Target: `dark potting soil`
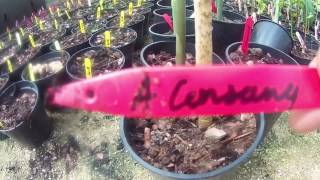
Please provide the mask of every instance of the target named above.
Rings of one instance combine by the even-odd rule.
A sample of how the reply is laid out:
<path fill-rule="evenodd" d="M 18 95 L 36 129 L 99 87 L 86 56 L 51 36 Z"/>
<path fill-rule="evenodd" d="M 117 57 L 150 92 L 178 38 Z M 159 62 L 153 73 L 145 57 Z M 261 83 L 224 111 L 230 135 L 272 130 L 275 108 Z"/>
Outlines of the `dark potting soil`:
<path fill-rule="evenodd" d="M 55 57 L 50 59 L 49 59 L 44 62 L 40 63 L 37 63 L 33 64 L 33 72 L 35 76 L 36 79 L 42 79 L 47 77 L 58 72 L 63 69 L 65 64 L 66 64 L 67 59 L 62 57 Z"/>
<path fill-rule="evenodd" d="M 50 43 L 54 40 L 52 39 L 59 39 L 64 35 L 64 31 L 60 30 L 61 31 L 58 31 L 54 29 L 53 30 L 42 32 L 36 35 L 38 36 L 37 43 L 42 44 L 40 45 L 45 45 Z"/>
<path fill-rule="evenodd" d="M 40 49 L 38 45 L 37 47 L 34 48 L 30 47 L 26 48 L 28 49 L 23 49 L 17 52 L 16 56 L 15 54 L 16 60 L 12 63 L 18 65 L 22 65 L 24 64 L 33 58 L 36 54 L 40 52 Z"/>
<path fill-rule="evenodd" d="M 8 79 L 8 77 L 3 76 L 5 77 L 0 77 L 0 89 L 7 83 Z"/>
<path fill-rule="evenodd" d="M 99 20 L 94 20 L 89 22 L 85 22 L 86 26 L 86 32 L 89 33 L 93 34 L 94 33 L 101 29 L 105 28 L 105 27 L 108 22 L 106 19 L 103 19 Z M 80 33 L 80 30 L 79 25 L 78 23 L 76 27 L 75 25 L 74 32 L 72 33 Z"/>
<path fill-rule="evenodd" d="M 131 17 L 129 14 L 125 14 L 125 27 L 131 26 L 139 22 L 141 22 L 144 18 L 144 16 L 139 14 L 133 14 Z M 117 16 L 111 20 L 110 21 L 108 25 L 110 27 L 119 27 L 120 21 L 120 16 Z"/>
<path fill-rule="evenodd" d="M 21 123 L 22 122 L 28 119 L 31 112 L 36 102 L 36 95 L 37 94 L 32 91 L 25 91 L 20 93 L 16 96 L 7 96 L 2 98 L 0 102 L 0 125 L 1 129 L 5 130 L 8 129 L 15 127 Z"/>
<path fill-rule="evenodd" d="M 133 42 L 137 37 L 137 35 L 135 31 L 128 29 L 122 28 L 118 28 L 120 29 L 110 29 L 111 33 L 111 47 L 118 48 L 118 47 L 122 47 Z M 98 46 L 99 45 L 105 46 L 104 45 L 104 32 L 101 34 L 97 35 L 93 41 L 94 45 Z"/>
<path fill-rule="evenodd" d="M 272 57 L 270 53 L 263 52 L 263 50 L 259 48 L 249 48 L 249 50 L 248 55 L 244 55 L 241 49 L 241 46 L 239 46 L 239 48 L 234 52 L 230 53 L 230 57 L 232 61 L 236 64 L 246 64 L 250 65 L 255 64 L 283 64 L 283 60 L 281 59 L 277 59 Z"/>
<path fill-rule="evenodd" d="M 90 14 L 94 12 L 93 8 L 88 7 L 86 8 L 80 8 L 76 10 L 72 13 L 72 17 L 76 19 L 84 18 Z"/>
<path fill-rule="evenodd" d="M 154 66 L 172 66 L 176 64 L 176 59 L 175 55 L 173 55 L 169 53 L 164 51 L 160 51 L 160 53 L 156 54 L 152 52 L 150 52 L 147 56 L 147 63 Z M 190 53 L 186 53 L 186 60 L 185 58 L 186 65 L 194 65 L 195 63 L 195 57 Z"/>
<path fill-rule="evenodd" d="M 115 9 L 110 9 L 106 10 L 101 10 L 101 17 L 99 18 L 104 19 L 110 19 L 118 15 L 119 13 L 119 11 Z M 95 20 L 97 19 L 96 15 L 97 13 L 95 12 L 87 16 L 87 19 L 90 21 Z"/>
<path fill-rule="evenodd" d="M 136 120 L 136 128 L 132 128 L 130 135 L 130 144 L 142 159 L 158 168 L 172 172 L 183 174 L 195 174 L 208 172 L 229 164 L 241 156 L 252 144 L 256 136 L 256 121 L 253 115 L 248 118 L 250 119 L 242 120 L 236 117 L 218 117 L 213 120 L 214 124 L 206 130 L 201 130 L 197 125 L 197 118 L 192 118 L 164 120 Z M 216 139 L 209 135 L 212 128 L 224 131 L 226 133 L 224 137 L 220 139 Z"/>
<path fill-rule="evenodd" d="M 63 48 L 66 49 L 74 46 L 79 45 L 85 42 L 86 41 L 90 38 L 90 34 L 86 33 L 82 34 L 83 33 L 76 33 L 69 35 L 70 36 L 63 37 L 60 43 Z"/>
<path fill-rule="evenodd" d="M 124 62 L 124 57 L 117 51 L 115 51 L 111 49 L 100 49 L 98 50 L 90 50 L 77 57 L 76 58 L 73 63 L 70 67 L 70 72 L 75 76 L 79 78 L 86 78 L 84 66 L 84 59 L 89 57 L 92 61 L 92 75 L 93 77 L 105 74 L 109 72 L 115 71 L 121 69 L 121 66 Z"/>

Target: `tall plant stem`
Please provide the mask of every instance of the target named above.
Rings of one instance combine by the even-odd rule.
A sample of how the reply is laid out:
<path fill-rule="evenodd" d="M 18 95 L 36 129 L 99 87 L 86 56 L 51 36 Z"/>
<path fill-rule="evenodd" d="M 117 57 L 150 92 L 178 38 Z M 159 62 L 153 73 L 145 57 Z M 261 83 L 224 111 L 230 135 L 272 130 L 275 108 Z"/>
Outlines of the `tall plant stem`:
<path fill-rule="evenodd" d="M 276 0 L 275 9 L 276 7 L 275 11 L 275 15 L 273 21 L 277 23 L 279 22 L 280 10 L 280 0 Z"/>
<path fill-rule="evenodd" d="M 199 65 L 211 65 L 212 63 L 212 22 L 211 1 L 209 0 L 194 0 L 195 19 L 196 49 L 196 64 Z M 199 128 L 206 128 L 211 125 L 212 121 L 212 119 L 208 117 L 200 117 L 198 121 L 198 124 Z"/>
<path fill-rule="evenodd" d="M 173 13 L 173 17 L 174 31 L 176 38 L 176 63 L 179 64 L 185 64 L 185 51 L 186 31 L 186 18 L 185 20 L 186 15 L 185 0 L 172 0 Z"/>
<path fill-rule="evenodd" d="M 217 10 L 217 17 L 219 21 L 222 21 L 223 19 L 223 0 L 216 0 Z"/>

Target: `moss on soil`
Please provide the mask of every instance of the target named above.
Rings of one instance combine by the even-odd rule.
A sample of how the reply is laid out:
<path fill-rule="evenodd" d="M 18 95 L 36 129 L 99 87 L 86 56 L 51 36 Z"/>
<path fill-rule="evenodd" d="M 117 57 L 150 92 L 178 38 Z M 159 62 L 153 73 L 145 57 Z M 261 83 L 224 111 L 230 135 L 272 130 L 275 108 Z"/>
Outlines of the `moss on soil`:
<path fill-rule="evenodd" d="M 55 129 L 51 139 L 41 147 L 33 150 L 29 150 L 22 147 L 10 139 L 0 141 L 0 152 L 2 155 L 0 158 L 0 179 L 4 180 L 19 179 L 68 179 L 87 180 L 117 179 L 150 180 L 155 179 L 150 173 L 134 162 L 121 146 L 119 135 L 118 117 L 113 117 L 95 113 L 87 113 L 79 111 L 66 111 L 63 113 L 54 113 L 50 114 L 54 122 Z M 295 134 L 287 127 L 287 114 L 285 113 L 276 124 L 273 131 L 269 135 L 265 143 L 245 165 L 236 171 L 237 172 L 227 179 L 320 179 L 320 152 L 319 148 L 320 134 L 311 134 L 303 136 Z"/>

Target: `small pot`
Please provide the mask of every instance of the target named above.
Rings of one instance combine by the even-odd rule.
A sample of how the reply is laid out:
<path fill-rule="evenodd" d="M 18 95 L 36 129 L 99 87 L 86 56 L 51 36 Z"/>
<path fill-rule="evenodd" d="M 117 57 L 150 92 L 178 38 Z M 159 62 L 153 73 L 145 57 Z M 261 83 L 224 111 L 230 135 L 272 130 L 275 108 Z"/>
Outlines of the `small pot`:
<path fill-rule="evenodd" d="M 165 21 L 161 22 L 151 25 L 149 29 L 149 32 L 151 35 L 153 42 L 162 41 L 175 41 L 176 39 L 175 35 L 173 33 L 169 34 L 166 34 L 171 31 L 169 27 Z M 195 41 L 195 27 L 194 20 L 190 19 L 186 19 L 186 42 L 194 43 Z"/>
<path fill-rule="evenodd" d="M 61 51 L 59 52 L 51 52 L 43 55 L 39 57 L 32 61 L 32 64 L 40 64 L 49 63 L 56 59 L 54 58 L 59 58 L 63 59 L 63 68 L 57 72 L 43 78 L 37 79 L 33 82 L 37 85 L 39 91 L 39 95 L 42 100 L 46 91 L 49 87 L 58 85 L 60 81 L 61 82 L 65 81 L 66 78 L 66 74 L 64 66 L 70 57 L 69 53 L 65 51 Z M 29 75 L 28 72 L 28 68 L 26 68 L 22 71 L 21 78 L 23 80 L 30 81 Z"/>
<path fill-rule="evenodd" d="M 113 48 L 108 48 L 106 49 L 102 47 L 88 47 L 90 48 L 86 48 L 79 51 L 72 56 L 67 63 L 66 67 L 66 71 L 71 80 L 77 81 L 79 80 L 83 80 L 86 78 L 78 77 L 78 76 L 74 74 L 73 69 L 73 65 L 77 58 L 78 57 L 91 50 L 95 50 L 95 51 L 99 50 L 108 51 L 106 50 L 111 51 L 119 53 L 121 62 L 121 64 L 118 64 L 118 69 L 122 69 L 123 68 L 125 63 L 125 59 L 123 54 L 120 50 Z M 94 78 L 94 70 L 92 70 L 92 75 Z M 90 58 L 93 60 L 94 60 L 94 58 Z"/>
<path fill-rule="evenodd" d="M 249 46 L 249 48 L 260 48 L 265 52 L 267 52 L 271 54 L 271 56 L 283 60 L 283 64 L 298 65 L 298 63 L 288 55 L 281 51 L 274 48 L 259 44 L 255 43 L 250 43 Z M 279 117 L 280 117 L 281 113 L 274 113 L 272 114 L 266 114 L 265 116 L 267 120 L 266 123 L 266 128 L 265 135 L 267 135 L 271 130 L 273 126 Z M 241 42 L 237 42 L 232 44 L 226 49 L 226 55 L 227 61 L 226 63 L 230 64 L 234 64 L 230 57 L 230 53 L 231 53 L 237 50 L 242 43 Z"/>
<path fill-rule="evenodd" d="M 159 0 L 158 2 L 157 0 L 156 6 L 157 4 L 157 8 L 171 8 L 172 4 L 171 6 L 171 0 Z M 193 1 L 194 0 L 186 0 L 186 9 L 193 10 L 193 5 L 194 7 Z"/>
<path fill-rule="evenodd" d="M 65 36 L 67 32 L 66 33 L 66 28 L 62 27 L 58 33 L 57 32 L 56 30 L 51 30 L 51 33 L 47 32 L 43 32 L 46 33 L 48 33 L 48 36 L 44 38 L 49 38 L 43 41 L 43 44 L 41 48 L 41 53 L 44 54 L 49 53 L 50 51 L 50 46 L 52 45 L 52 41 L 55 39 L 60 39 Z M 37 35 L 36 39 L 43 38 L 45 37 L 43 36 L 45 35 L 41 33 Z"/>
<path fill-rule="evenodd" d="M 69 53 L 71 57 L 74 53 L 75 53 L 81 49 L 82 49 L 86 48 L 90 46 L 89 43 L 89 39 L 91 36 L 91 35 L 87 33 L 87 34 L 74 33 L 61 39 L 60 44 L 61 48 Z M 73 44 L 75 45 L 69 46 L 68 43 L 70 42 L 63 42 L 67 40 L 65 39 L 69 39 L 73 40 L 79 36 L 84 37 L 82 38 L 86 40 L 84 40 L 79 43 Z M 53 51 L 58 51 L 55 48 L 53 44 L 50 46 L 50 50 Z M 68 45 L 66 48 L 63 44 Z"/>
<path fill-rule="evenodd" d="M 0 94 L 0 100 L 8 96 L 16 96 L 17 93 L 22 92 L 30 91 L 36 94 L 36 101 L 34 107 L 25 107 L 28 108 L 32 108 L 31 112 L 27 118 L 24 121 L 20 123 L 15 127 L 10 129 L 0 130 L 1 133 L 6 135 L 13 139 L 19 143 L 28 147 L 33 148 L 39 146 L 46 140 L 50 137 L 52 130 L 52 121 L 48 118 L 41 100 L 40 99 L 38 94 L 38 90 L 37 86 L 33 83 L 28 81 L 20 81 L 11 85 Z"/>
<path fill-rule="evenodd" d="M 170 16 L 172 16 L 172 8 L 161 8 L 159 9 L 155 9 L 153 12 L 154 17 L 153 20 L 154 23 L 164 22 L 163 15 L 164 14 L 166 13 L 167 14 Z M 191 10 L 186 10 L 186 18 L 189 18 L 193 13 L 193 11 Z"/>
<path fill-rule="evenodd" d="M 241 23 L 239 22 L 229 22 L 221 21 L 214 19 L 213 20 L 213 33 L 212 37 L 213 45 L 213 51 L 219 55 L 220 57 L 224 58 L 224 53 L 226 48 L 231 44 L 242 40 L 244 28 L 245 21 L 245 17 L 235 12 L 229 11 L 223 11 L 223 16 L 227 18 L 227 19 L 241 21 Z"/>
<path fill-rule="evenodd" d="M 160 42 L 155 42 L 150 44 L 143 48 L 141 52 L 140 53 L 140 58 L 142 62 L 143 65 L 149 67 L 154 65 L 149 64 L 147 60 L 147 57 L 150 52 L 157 54 L 161 52 L 159 51 L 164 51 L 173 55 L 177 54 L 176 53 L 176 43 L 172 41 L 158 41 Z M 195 58 L 195 45 L 191 43 L 186 43 L 186 53 L 191 53 Z M 213 53 L 212 57 L 214 58 L 212 60 L 213 64 L 224 64 L 224 62 L 219 56 L 214 53 Z"/>
<path fill-rule="evenodd" d="M 132 67 L 133 57 L 135 42 L 137 38 L 137 34 L 133 29 L 127 28 L 120 28 L 122 29 L 116 28 L 108 28 L 99 31 L 93 35 L 92 36 L 89 41 L 90 46 L 93 47 L 103 47 L 104 45 L 104 38 L 103 33 L 108 30 L 112 31 L 110 32 L 114 31 L 119 30 L 117 31 L 122 31 L 125 33 L 132 33 L 134 36 L 130 42 L 126 42 L 125 44 L 118 44 L 114 45 L 111 41 L 111 47 L 119 49 L 124 55 L 125 57 L 125 63 L 124 68 L 128 68 Z M 96 42 L 99 37 L 101 38 L 101 43 L 96 43 Z"/>
<path fill-rule="evenodd" d="M 253 32 L 252 33 L 251 42 L 252 42 L 268 46 L 279 50 L 284 52 L 288 54 L 292 51 L 293 45 L 293 41 L 290 35 L 286 29 L 280 25 L 271 21 L 272 20 L 262 20 L 257 22 L 254 26 Z"/>
<path fill-rule="evenodd" d="M 222 179 L 227 177 L 234 172 L 236 168 L 248 161 L 248 160 L 253 154 L 258 147 L 263 141 L 264 134 L 265 128 L 265 121 L 264 114 L 256 115 L 257 121 L 257 134 L 255 140 L 252 144 L 246 151 L 246 152 L 237 159 L 231 163 L 226 166 L 217 169 L 206 173 L 196 174 L 182 174 L 170 172 L 157 168 L 142 159 L 135 151 L 131 145 L 131 140 L 129 139 L 131 130 L 135 127 L 133 119 L 123 118 L 120 121 L 120 137 L 125 149 L 129 154 L 136 162 L 140 164 L 146 169 L 152 172 L 157 178 L 162 179 L 179 179 L 183 180 L 200 179 Z"/>
<path fill-rule="evenodd" d="M 10 81 L 13 82 L 20 81 L 21 79 L 21 74 L 23 70 L 26 66 L 28 62 L 30 62 L 34 59 L 42 55 L 42 51 L 41 53 L 39 46 L 38 48 L 32 48 L 28 45 L 27 44 L 26 48 L 22 48 L 16 51 L 14 55 L 10 55 L 9 57 L 11 61 L 13 68 L 13 72 L 9 73 L 9 69 L 8 68 L 7 63 L 0 64 L 0 71 L 4 73 L 8 73 L 10 77 Z M 18 61 L 18 57 L 20 59 L 27 60 L 22 62 L 20 61 Z M 31 53 L 27 55 L 24 54 L 28 51 L 32 52 Z"/>
<path fill-rule="evenodd" d="M 129 24 L 126 23 L 125 26 L 126 27 L 130 28 L 136 31 L 137 33 L 137 38 L 135 46 L 136 49 L 139 49 L 143 47 L 144 43 L 144 33 L 143 26 L 145 18 L 145 16 L 138 14 L 137 14 L 133 16 L 137 16 L 138 22 L 133 23 Z M 118 27 L 119 23 L 119 16 L 118 16 L 114 18 L 108 23 L 107 27 L 115 28 Z M 127 17 L 130 15 L 126 15 Z"/>

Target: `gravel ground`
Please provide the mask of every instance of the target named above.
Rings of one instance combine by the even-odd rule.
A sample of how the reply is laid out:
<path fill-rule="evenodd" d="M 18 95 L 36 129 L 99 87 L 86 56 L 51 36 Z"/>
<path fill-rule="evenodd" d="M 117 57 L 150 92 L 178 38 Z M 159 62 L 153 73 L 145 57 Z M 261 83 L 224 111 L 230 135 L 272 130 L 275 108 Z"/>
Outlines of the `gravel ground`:
<path fill-rule="evenodd" d="M 119 129 L 118 122 L 119 118 L 95 113 L 88 113 L 70 110 L 63 113 L 49 113 L 53 120 L 55 128 L 52 138 L 41 147 L 33 150 L 29 150 L 22 147 L 10 139 L 0 141 L 0 152 L 2 155 L 0 158 L 0 180 L 33 179 L 62 179 L 93 180 L 114 179 L 151 180 L 156 179 L 139 165 L 134 162 L 127 154 L 121 145 L 119 138 Z M 280 119 L 262 147 L 255 154 L 246 165 L 238 169 L 236 173 L 228 177 L 228 179 L 291 179 L 295 180 L 314 179 L 320 179 L 320 152 L 319 148 L 320 134 L 311 134 L 304 136 L 294 134 L 287 126 L 287 114 L 285 113 Z"/>

